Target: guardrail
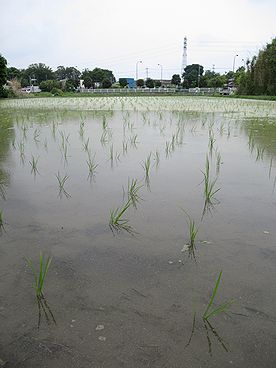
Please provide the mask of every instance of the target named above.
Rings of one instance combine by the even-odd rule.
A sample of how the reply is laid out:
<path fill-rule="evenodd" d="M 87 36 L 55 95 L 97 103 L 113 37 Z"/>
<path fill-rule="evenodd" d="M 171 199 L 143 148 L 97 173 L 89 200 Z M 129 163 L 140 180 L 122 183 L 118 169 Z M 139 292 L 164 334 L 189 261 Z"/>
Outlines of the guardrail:
<path fill-rule="evenodd" d="M 208 94 L 219 93 L 221 89 L 219 88 L 195 88 L 185 89 L 163 88 L 126 88 L 122 89 L 118 88 L 114 89 L 87 89 L 83 88 L 78 90 L 80 91 L 78 92 L 85 93 L 107 94 L 118 93 L 134 94 L 137 93 L 161 93 L 159 94 L 166 93 L 176 93 L 197 94 Z"/>

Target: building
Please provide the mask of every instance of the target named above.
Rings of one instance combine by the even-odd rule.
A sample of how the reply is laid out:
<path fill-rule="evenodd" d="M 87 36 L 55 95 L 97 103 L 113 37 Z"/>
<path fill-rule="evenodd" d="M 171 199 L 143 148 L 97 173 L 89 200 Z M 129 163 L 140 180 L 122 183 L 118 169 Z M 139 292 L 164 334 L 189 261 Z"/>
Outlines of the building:
<path fill-rule="evenodd" d="M 128 88 L 132 89 L 135 88 L 136 88 L 136 82 L 134 78 L 122 78 L 127 80 Z"/>

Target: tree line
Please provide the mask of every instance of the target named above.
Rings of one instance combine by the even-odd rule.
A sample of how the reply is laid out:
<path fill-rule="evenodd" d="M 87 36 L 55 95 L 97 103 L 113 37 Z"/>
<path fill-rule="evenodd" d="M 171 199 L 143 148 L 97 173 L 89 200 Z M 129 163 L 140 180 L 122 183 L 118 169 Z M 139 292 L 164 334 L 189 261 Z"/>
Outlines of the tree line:
<path fill-rule="evenodd" d="M 178 74 L 174 74 L 170 80 L 171 85 L 181 88 L 190 88 L 201 87 L 216 88 L 226 86 L 231 81 L 237 88 L 237 93 L 248 95 L 276 95 L 276 38 L 274 38 L 271 43 L 268 43 L 265 48 L 259 51 L 259 54 L 246 62 L 246 67 L 240 67 L 234 72 L 232 71 L 222 74 L 209 70 L 204 71 L 203 65 L 197 64 L 188 65 L 185 69 L 183 75 Z M 54 72 L 49 66 L 42 63 L 35 63 L 30 65 L 25 69 L 20 69 L 13 67 L 7 67 L 7 62 L 5 58 L 0 55 L 0 96 L 8 95 L 4 87 L 7 82 L 11 84 L 13 82 L 18 88 L 33 85 L 38 85 L 42 91 L 48 92 L 57 91 L 75 91 L 80 84 L 82 78 L 85 88 L 110 88 L 116 81 L 113 72 L 110 70 L 97 67 L 92 70 L 86 69 L 81 72 L 75 67 L 58 66 Z M 163 86 L 161 81 L 148 78 L 145 80 L 139 78 L 136 82 L 137 87 L 157 88 Z M 128 85 L 127 78 L 120 78 L 118 82 L 119 86 L 123 88 Z"/>

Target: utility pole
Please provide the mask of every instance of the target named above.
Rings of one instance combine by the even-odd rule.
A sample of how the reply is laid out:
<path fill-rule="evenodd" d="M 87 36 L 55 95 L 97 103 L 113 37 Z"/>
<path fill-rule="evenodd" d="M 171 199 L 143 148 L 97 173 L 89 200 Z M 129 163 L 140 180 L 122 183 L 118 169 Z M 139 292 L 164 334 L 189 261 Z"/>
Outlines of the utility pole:
<path fill-rule="evenodd" d="M 185 35 L 184 39 L 183 48 L 182 62 L 181 73 L 181 78 L 187 65 L 187 38 Z"/>
<path fill-rule="evenodd" d="M 238 54 L 234 56 L 233 63 L 233 74 L 235 71 L 235 61 L 236 57 L 240 56 Z"/>
<path fill-rule="evenodd" d="M 213 63 L 212 68 L 213 74 L 215 71 L 215 63 L 214 65 Z"/>
<path fill-rule="evenodd" d="M 148 80 L 149 72 L 149 68 L 147 68 L 149 67 L 145 68 L 146 72 L 146 77 Z"/>
<path fill-rule="evenodd" d="M 198 89 L 200 86 L 200 65 L 198 65 Z"/>
<path fill-rule="evenodd" d="M 138 79 L 138 64 L 143 62 L 140 60 L 136 62 L 136 82 Z"/>
<path fill-rule="evenodd" d="M 160 78 L 161 86 L 162 88 L 162 84 L 163 70 L 163 66 L 160 64 L 157 65 L 160 66 L 161 80 Z"/>

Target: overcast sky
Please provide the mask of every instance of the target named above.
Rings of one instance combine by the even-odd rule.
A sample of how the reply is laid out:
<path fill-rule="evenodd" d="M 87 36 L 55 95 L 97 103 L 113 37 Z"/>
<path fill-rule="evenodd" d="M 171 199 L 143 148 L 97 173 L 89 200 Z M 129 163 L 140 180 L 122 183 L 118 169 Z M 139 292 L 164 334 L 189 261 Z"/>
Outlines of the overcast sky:
<path fill-rule="evenodd" d="M 236 58 L 236 67 L 243 65 L 242 60 L 252 56 L 276 35 L 276 0 L 142 0 L 136 1 L 128 0 L 0 0 L 1 10 L 0 35 L 0 51 L 8 61 L 9 66 L 25 68 L 31 63 L 42 62 L 55 69 L 58 65 L 76 66 L 80 69 L 99 67 L 111 69 L 117 77 L 135 77 L 135 64 L 140 59 L 143 63 L 139 65 L 139 77 L 146 77 L 146 67 L 151 78 L 160 78 L 160 63 L 163 67 L 163 78 L 170 78 L 175 73 L 180 73 L 182 57 L 183 37 L 188 36 L 188 64 L 199 63 L 206 69 L 212 69 L 214 63 L 216 71 L 222 72 L 232 69 L 234 54 L 240 55 Z"/>

